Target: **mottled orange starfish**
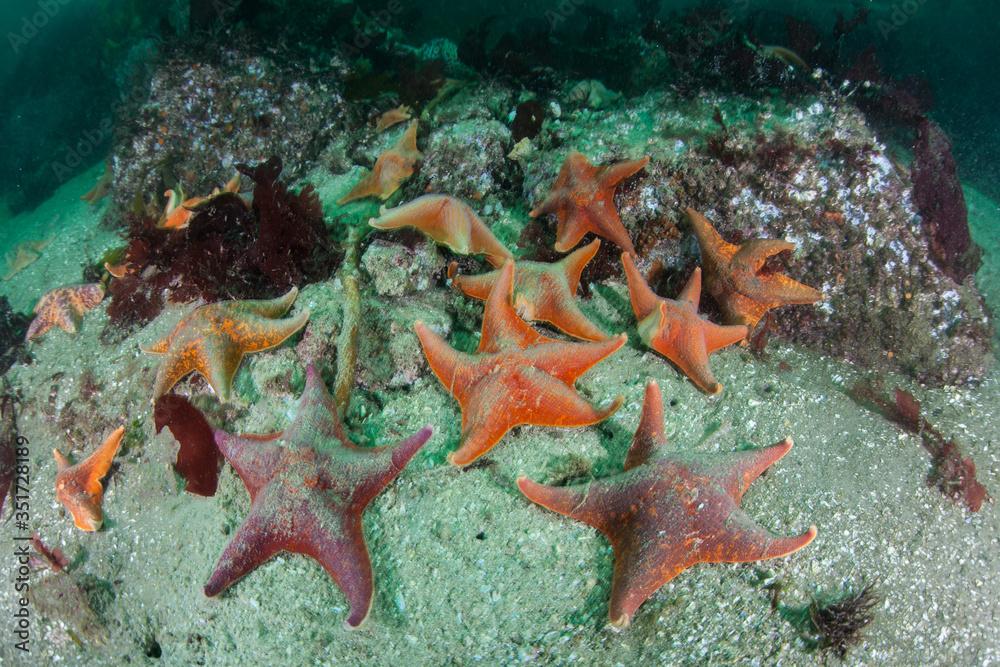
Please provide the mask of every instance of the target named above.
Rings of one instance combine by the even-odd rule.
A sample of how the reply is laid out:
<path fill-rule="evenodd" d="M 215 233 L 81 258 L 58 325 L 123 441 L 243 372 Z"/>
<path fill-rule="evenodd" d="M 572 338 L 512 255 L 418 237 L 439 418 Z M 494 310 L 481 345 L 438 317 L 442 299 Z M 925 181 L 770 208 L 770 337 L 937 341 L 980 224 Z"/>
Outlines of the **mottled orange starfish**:
<path fill-rule="evenodd" d="M 369 503 L 395 479 L 432 433 L 427 427 L 394 446 L 359 448 L 349 440 L 336 408 L 318 372 L 310 364 L 306 371 L 306 383 L 295 418 L 285 431 L 267 435 L 234 435 L 215 430 L 215 443 L 243 481 L 252 501 L 249 512 L 225 549 L 203 590 L 208 597 L 216 595 L 282 551 L 307 555 L 320 563 L 342 590 L 350 607 L 347 628 L 357 628 L 369 614 L 373 592 L 373 572 L 362 529 L 362 514 Z"/>
<path fill-rule="evenodd" d="M 455 466 L 467 466 L 492 449 L 512 427 L 526 424 L 563 427 L 583 427 L 602 421 L 615 412 L 623 401 L 620 395 L 605 409 L 596 409 L 577 394 L 573 385 L 582 374 L 624 345 L 627 339 L 624 334 L 604 342 L 572 343 L 553 340 L 540 334 L 518 317 L 510 302 L 514 283 L 514 264 L 509 262 L 504 266 L 486 303 L 480 344 L 476 355 L 471 355 L 454 350 L 439 336 L 418 320 L 414 327 L 432 371 L 451 395 L 459 401 L 462 411 L 462 440 L 459 449 L 448 457 Z"/>
<path fill-rule="evenodd" d="M 566 252 L 575 247 L 588 231 L 611 241 L 630 254 L 635 256 L 634 246 L 620 218 L 614 203 L 614 192 L 619 183 L 643 169 L 649 162 L 649 156 L 637 160 L 622 162 L 603 167 L 594 167 L 583 154 L 574 151 L 565 160 L 549 195 L 541 204 L 529 213 L 533 219 L 546 214 L 554 214 L 558 221 L 555 249 L 560 252 Z"/>
<path fill-rule="evenodd" d="M 701 288 L 701 269 L 696 268 L 677 300 L 662 298 L 654 294 L 629 254 L 623 252 L 621 259 L 625 269 L 632 307 L 637 319 L 639 334 L 645 344 L 670 360 L 702 390 L 711 394 L 719 394 L 723 388 L 714 377 L 708 362 L 709 356 L 720 349 L 746 339 L 747 326 L 720 326 L 700 317 L 698 311 Z"/>
<path fill-rule="evenodd" d="M 43 295 L 34 308 L 35 317 L 29 326 L 25 340 L 30 341 L 41 336 L 56 326 L 71 334 L 76 333 L 78 325 L 86 312 L 96 307 L 104 299 L 105 287 L 99 283 L 67 286 L 54 289 Z"/>
<path fill-rule="evenodd" d="M 271 349 L 281 344 L 304 326 L 309 318 L 309 310 L 304 311 L 294 318 L 278 319 L 288 311 L 297 297 L 298 289 L 293 287 L 286 295 L 270 300 L 223 301 L 198 307 L 180 321 L 169 335 L 143 350 L 148 353 L 166 355 L 157 372 L 152 401 L 167 393 L 179 380 L 195 370 L 204 377 L 220 400 L 229 401 L 232 381 L 244 355 Z"/>
<path fill-rule="evenodd" d="M 514 306 L 519 316 L 526 320 L 547 322 L 568 334 L 580 339 L 596 341 L 606 340 L 607 336 L 586 317 L 576 303 L 575 296 L 583 270 L 600 248 L 600 240 L 596 239 L 588 245 L 575 251 L 558 262 L 550 263 L 526 261 L 517 263 L 514 284 Z M 458 289 L 467 295 L 480 300 L 486 300 L 501 274 L 499 270 L 476 276 L 456 275 L 457 265 L 453 262 L 448 268 L 448 275 Z"/>
<path fill-rule="evenodd" d="M 615 558 L 609 612 L 610 624 L 621 629 L 629 624 L 637 609 L 663 585 L 696 563 L 742 563 L 786 556 L 808 545 L 817 535 L 815 525 L 797 537 L 776 537 L 760 526 L 738 507 L 750 483 L 793 448 L 790 438 L 766 448 L 721 454 L 670 451 L 666 448 L 661 394 L 655 382 L 647 383 L 642 415 L 621 474 L 579 485 L 564 487 L 544 486 L 521 476 L 517 483 L 523 494 L 535 503 L 598 529 L 610 540 Z"/>
<path fill-rule="evenodd" d="M 370 174 L 363 179 L 349 192 L 336 203 L 342 205 L 355 200 L 370 197 L 377 197 L 384 201 L 397 191 L 405 180 L 414 174 L 416 162 L 423 157 L 417 146 L 417 138 L 418 120 L 410 123 L 402 137 L 396 145 L 379 156 Z"/>
<path fill-rule="evenodd" d="M 442 195 L 425 195 L 405 204 L 384 212 L 380 217 L 369 221 L 371 226 L 381 230 L 394 230 L 406 227 L 416 228 L 438 243 L 446 246 L 458 254 L 483 254 L 492 265 L 499 266 L 514 256 L 492 233 L 486 225 L 467 204 L 454 197 Z"/>
<path fill-rule="evenodd" d="M 57 466 L 55 488 L 57 500 L 68 510 L 73 517 L 76 527 L 84 531 L 91 532 L 99 530 L 103 523 L 102 503 L 104 490 L 101 481 L 109 471 L 114 457 L 120 447 L 125 430 L 124 426 L 117 429 L 92 453 L 85 459 L 73 466 L 58 449 L 54 449 L 53 453 Z"/>
<path fill-rule="evenodd" d="M 729 324 L 746 324 L 752 331 L 768 310 L 785 305 L 814 303 L 824 298 L 821 292 L 796 281 L 781 273 L 763 271 L 765 263 L 769 258 L 782 252 L 794 250 L 794 244 L 782 240 L 752 239 L 737 245 L 726 242 L 703 215 L 689 208 L 686 212 L 700 244 L 707 290 L 719 304 Z"/>

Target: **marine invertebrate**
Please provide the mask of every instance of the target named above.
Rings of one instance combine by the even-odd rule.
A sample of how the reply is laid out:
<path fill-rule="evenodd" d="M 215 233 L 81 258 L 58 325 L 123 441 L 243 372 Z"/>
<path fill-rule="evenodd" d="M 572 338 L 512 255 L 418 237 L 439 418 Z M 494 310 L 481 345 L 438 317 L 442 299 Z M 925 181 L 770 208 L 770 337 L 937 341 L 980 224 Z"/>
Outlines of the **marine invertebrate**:
<path fill-rule="evenodd" d="M 555 249 L 560 252 L 567 252 L 577 245 L 586 233 L 591 232 L 615 243 L 625 251 L 634 256 L 635 252 L 632 242 L 622 223 L 614 203 L 614 191 L 620 183 L 644 168 L 649 162 L 649 156 L 637 160 L 622 162 L 603 167 L 594 167 L 582 153 L 572 152 L 567 156 L 547 198 L 529 213 L 533 219 L 550 213 L 558 219 Z"/>
<path fill-rule="evenodd" d="M 517 481 L 519 489 L 530 501 L 596 528 L 610 540 L 615 555 L 609 615 L 612 626 L 626 628 L 639 607 L 663 585 L 694 564 L 717 562 L 748 562 L 786 556 L 808 545 L 817 535 L 815 525 L 797 537 L 775 537 L 738 508 L 743 495 L 755 479 L 792 449 L 791 438 L 766 448 L 722 454 L 685 453 L 667 450 L 663 424 L 662 397 L 657 383 L 650 381 L 646 387 L 642 415 L 621 474 L 579 485 L 564 487 L 545 486 L 522 476 Z"/>
<path fill-rule="evenodd" d="M 346 623 L 350 629 L 359 626 L 369 614 L 373 592 L 373 573 L 362 529 L 361 515 L 370 501 L 392 482 L 432 434 L 428 426 L 393 447 L 358 448 L 348 438 L 336 408 L 318 372 L 310 364 L 306 373 L 306 384 L 295 418 L 284 431 L 267 435 L 232 435 L 220 430 L 214 433 L 219 449 L 243 481 L 252 501 L 250 511 L 221 555 L 203 590 L 208 597 L 217 595 L 281 551 L 303 554 L 319 562 L 342 590 L 351 608 Z"/>
<path fill-rule="evenodd" d="M 110 161 L 105 163 L 105 170 L 92 189 L 80 197 L 81 201 L 85 201 L 93 206 L 97 204 L 106 197 L 110 191 L 113 181 L 113 173 Z"/>
<path fill-rule="evenodd" d="M 467 204 L 456 198 L 445 195 L 425 195 L 405 204 L 383 212 L 379 218 L 370 220 L 369 225 L 380 230 L 394 230 L 406 227 L 416 228 L 437 242 L 460 254 L 482 254 L 494 266 L 500 266 L 514 255 L 492 234 L 489 228 Z"/>
<path fill-rule="evenodd" d="M 719 394 L 724 387 L 716 381 L 708 362 L 709 356 L 716 351 L 745 339 L 749 330 L 745 325 L 721 326 L 712 323 L 698 315 L 701 287 L 701 270 L 697 267 L 676 301 L 656 296 L 640 273 L 630 255 L 622 253 L 621 258 L 627 278 L 632 307 L 636 317 L 640 336 L 645 344 L 670 360 L 701 390 L 711 394 Z"/>
<path fill-rule="evenodd" d="M 406 105 L 399 106 L 387 111 L 380 115 L 377 121 L 375 131 L 380 133 L 398 124 L 406 121 L 412 119 L 412 108 Z"/>
<path fill-rule="evenodd" d="M 204 377 L 220 400 L 229 401 L 232 381 L 244 356 L 277 347 L 302 328 L 311 315 L 307 309 L 294 318 L 280 319 L 291 307 L 298 295 L 298 288 L 292 288 L 286 295 L 270 300 L 226 301 L 200 306 L 184 317 L 167 336 L 144 348 L 144 352 L 166 356 L 158 368 L 152 398 L 153 402 L 170 390 L 177 382 L 190 373 L 196 371 Z"/>
<path fill-rule="evenodd" d="M 36 261 L 41 256 L 41 252 L 50 244 L 52 238 L 35 241 L 27 241 L 19 243 L 5 253 L 5 259 L 8 269 L 3 278 L 4 280 L 8 280 Z"/>
<path fill-rule="evenodd" d="M 26 340 L 30 341 L 43 335 L 53 327 L 57 326 L 70 334 L 74 334 L 85 313 L 94 308 L 103 300 L 105 289 L 99 282 L 90 284 L 66 286 L 54 289 L 43 295 L 34 308 L 35 317 L 29 326 L 26 335 Z"/>
<path fill-rule="evenodd" d="M 414 326 L 431 370 L 452 396 L 460 403 L 462 412 L 462 439 L 459 448 L 447 457 L 456 467 L 469 465 L 492 449 L 512 427 L 525 424 L 565 427 L 580 427 L 600 422 L 615 412 L 624 400 L 619 396 L 605 408 L 597 409 L 580 397 L 573 387 L 576 380 L 589 369 L 622 347 L 627 340 L 624 334 L 603 342 L 573 343 L 558 341 L 541 335 L 518 317 L 511 303 L 515 270 L 513 263 L 508 262 L 501 271 L 485 306 L 480 344 L 474 356 L 454 349 L 422 322 L 418 321 Z"/>
<path fill-rule="evenodd" d="M 864 630 L 874 621 L 876 608 L 882 604 L 882 598 L 872 581 L 862 586 L 849 588 L 839 592 L 814 594 L 808 605 L 790 606 L 775 603 L 780 615 L 790 622 L 810 648 L 834 652 L 839 658 L 844 659 L 849 649 L 862 641 Z"/>
<path fill-rule="evenodd" d="M 409 177 L 413 175 L 416 163 L 423 157 L 417 146 L 417 137 L 418 121 L 414 120 L 408 126 L 405 132 L 396 145 L 381 154 L 378 158 L 370 174 L 365 177 L 336 203 L 342 205 L 362 198 L 377 197 L 384 201 L 394 194 Z"/>
<path fill-rule="evenodd" d="M 600 248 L 600 239 L 594 239 L 590 244 L 575 251 L 561 260 L 553 263 L 523 261 L 516 264 L 513 292 L 513 304 L 518 316 L 526 320 L 546 322 L 574 337 L 586 340 L 597 341 L 606 340 L 607 336 L 583 314 L 576 302 L 575 296 L 580 283 L 582 272 Z M 475 276 L 457 275 L 457 264 L 453 261 L 448 267 L 448 276 L 456 287 L 468 296 L 485 301 L 500 277 L 502 269 Z"/>
<path fill-rule="evenodd" d="M 791 304 L 811 304 L 823 299 L 822 293 L 781 273 L 765 271 L 765 263 L 770 257 L 795 248 L 794 244 L 782 240 L 752 239 L 737 245 L 726 242 L 705 217 L 689 208 L 686 212 L 701 248 L 707 290 L 718 303 L 728 323 L 745 325 L 752 331 L 765 313 L 774 308 Z"/>
<path fill-rule="evenodd" d="M 81 462 L 72 465 L 58 449 L 54 449 L 53 454 L 58 468 L 55 480 L 56 499 L 71 513 L 76 527 L 83 531 L 92 532 L 99 530 L 103 523 L 102 503 L 104 490 L 101 481 L 110 469 L 113 459 L 120 447 L 126 429 L 122 425 L 109 435 L 97 449 Z"/>

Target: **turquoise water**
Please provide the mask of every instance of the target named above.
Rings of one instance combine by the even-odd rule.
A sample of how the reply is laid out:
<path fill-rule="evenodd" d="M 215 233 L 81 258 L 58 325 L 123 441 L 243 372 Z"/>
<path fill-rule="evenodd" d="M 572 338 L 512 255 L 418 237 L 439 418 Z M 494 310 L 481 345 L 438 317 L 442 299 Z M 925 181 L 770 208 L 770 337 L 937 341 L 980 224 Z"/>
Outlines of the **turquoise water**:
<path fill-rule="evenodd" d="M 1000 660 L 1000 522 L 991 495 L 1000 485 L 994 314 L 1000 308 L 999 8 L 990 2 L 416 2 L 402 0 L 9 0 L 0 7 L 0 541 L 28 549 L 0 591 L 0 664 L 988 664 Z M 777 443 L 786 456 L 748 489 L 726 487 L 736 454 Z M 56 450 L 81 463 L 120 427 L 125 428 L 113 460 L 69 492 Z M 368 506 L 345 501 L 342 489 L 376 479 L 372 447 L 404 442 Z M 644 454 L 655 379 L 667 443 L 659 446 L 688 468 L 657 468 Z M 713 551 L 701 547 L 735 526 L 803 537 L 757 548 L 729 536 Z M 268 540 L 258 538 L 226 562 L 229 543 L 269 517 Z M 231 440 L 226 434 L 281 434 L 265 440 Z M 245 461 L 233 442 L 257 443 Z"/>

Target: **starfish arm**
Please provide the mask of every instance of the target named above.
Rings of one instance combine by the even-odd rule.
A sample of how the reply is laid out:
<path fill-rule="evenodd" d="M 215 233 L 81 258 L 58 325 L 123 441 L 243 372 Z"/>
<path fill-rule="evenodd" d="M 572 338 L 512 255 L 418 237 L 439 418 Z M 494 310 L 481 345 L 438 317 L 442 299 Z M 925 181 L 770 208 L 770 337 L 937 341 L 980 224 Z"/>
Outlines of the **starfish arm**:
<path fill-rule="evenodd" d="M 795 245 L 784 240 L 768 239 L 753 239 L 741 243 L 733 258 L 734 262 L 746 265 L 754 272 L 758 272 L 769 258 L 782 252 L 794 250 Z"/>
<path fill-rule="evenodd" d="M 740 342 L 745 339 L 749 332 L 747 327 L 743 325 L 734 325 L 726 326 L 718 325 L 703 319 L 703 329 L 705 344 L 708 354 L 711 354 L 730 345 Z"/>
<path fill-rule="evenodd" d="M 558 216 L 556 235 L 556 241 L 554 247 L 558 252 L 568 252 L 577 245 L 587 233 L 594 230 L 594 226 L 587 213 L 574 209 Z"/>
<path fill-rule="evenodd" d="M 533 219 L 546 215 L 557 213 L 560 207 L 561 197 L 556 195 L 562 194 L 557 191 L 553 191 L 539 204 L 529 212 L 529 216 Z"/>
<path fill-rule="evenodd" d="M 634 257 L 638 257 L 628 232 L 621 220 L 613 199 L 613 193 L 609 193 L 607 198 L 595 204 L 599 213 L 590 212 L 590 218 L 595 226 L 590 230 L 616 244 L 625 252 Z"/>
<path fill-rule="evenodd" d="M 763 528 L 739 508 L 735 508 L 718 531 L 706 538 L 699 548 L 697 554 L 699 562 L 727 562 L 732 563 L 749 562 L 786 556 L 808 545 L 817 536 L 817 528 L 811 525 L 805 533 L 791 537 L 776 536 Z"/>
<path fill-rule="evenodd" d="M 141 350 L 146 353 L 160 355 L 166 354 L 169 350 L 173 337 L 172 333 L 146 346 L 140 346 Z"/>
<path fill-rule="evenodd" d="M 597 179 L 602 187 L 612 189 L 620 183 L 645 168 L 650 161 L 650 156 L 646 156 L 640 159 L 621 162 L 603 167 L 599 168 L 597 175 Z"/>
<path fill-rule="evenodd" d="M 204 594 L 209 597 L 214 597 L 267 561 L 284 548 L 280 528 L 273 523 L 267 509 L 270 499 L 277 503 L 281 500 L 270 487 L 265 487 L 259 497 L 253 501 L 250 511 L 221 555 L 212 574 L 204 587 Z"/>
<path fill-rule="evenodd" d="M 377 164 L 374 170 L 360 181 L 346 194 L 336 201 L 338 205 L 343 205 L 357 200 L 379 195 L 381 191 L 379 183 L 378 168 Z"/>
<path fill-rule="evenodd" d="M 337 408 L 320 374 L 312 363 L 306 367 L 306 382 L 300 401 L 301 408 L 295 420 L 289 425 L 284 434 L 287 441 L 293 443 L 317 437 L 336 440 L 346 445 L 350 442 Z"/>
<path fill-rule="evenodd" d="M 578 289 L 583 271 L 599 250 L 601 245 L 600 239 L 594 239 L 590 244 L 576 250 L 558 262 L 558 265 L 565 276 L 570 295 L 575 295 Z"/>
<path fill-rule="evenodd" d="M 571 385 L 589 369 L 621 348 L 628 341 L 625 333 L 604 341 L 580 343 L 556 342 L 536 345 L 523 351 L 523 356 L 531 366 L 556 378 L 567 385 Z"/>
<path fill-rule="evenodd" d="M 225 323 L 226 331 L 235 345 L 244 353 L 254 353 L 274 348 L 279 346 L 305 326 L 309 319 L 310 313 L 307 309 L 294 317 L 283 319 L 274 319 L 250 313 Z"/>
<path fill-rule="evenodd" d="M 511 302 L 513 291 L 515 266 L 513 262 L 508 261 L 501 270 L 486 302 L 479 348 L 478 353 L 489 353 L 513 347 L 521 349 L 540 343 L 550 342 L 554 340 L 540 334 L 518 316 Z"/>
<path fill-rule="evenodd" d="M 419 160 L 422 156 L 417 147 L 417 135 L 419 124 L 418 120 L 413 120 L 408 125 L 404 133 L 395 146 L 395 150 L 408 157 L 414 160 Z"/>
<path fill-rule="evenodd" d="M 803 304 L 811 304 L 823 299 L 822 292 L 801 283 L 781 273 L 776 273 L 760 277 L 763 284 L 763 296 L 765 300 L 780 305 Z"/>
<path fill-rule="evenodd" d="M 499 276 L 499 271 L 492 271 L 488 273 L 473 276 L 469 275 L 461 275 L 457 274 L 457 263 L 453 262 L 448 266 L 448 276 L 452 281 L 454 286 L 467 296 L 480 300 L 486 300 L 488 296 Z"/>
<path fill-rule="evenodd" d="M 687 208 L 686 214 L 695 233 L 701 249 L 703 265 L 708 268 L 710 273 L 717 267 L 727 264 L 737 251 L 738 247 L 725 241 L 705 217 L 693 209 Z"/>
<path fill-rule="evenodd" d="M 590 341 L 606 341 L 609 337 L 589 320 L 579 307 L 571 293 L 565 292 L 552 295 L 539 303 L 535 315 L 535 319 L 547 322 L 573 337 Z"/>
<path fill-rule="evenodd" d="M 474 254 L 483 254 L 492 266 L 501 267 L 508 260 L 513 260 L 513 255 L 509 249 L 500 242 L 481 219 L 476 216 L 472 218 L 470 245 Z"/>
<path fill-rule="evenodd" d="M 283 436 L 282 432 L 263 435 L 246 434 L 242 435 L 230 434 L 221 430 L 214 430 L 214 441 L 220 452 L 235 470 L 243 482 L 253 502 L 259 492 L 277 471 L 282 459 L 282 448 L 276 441 Z"/>
<path fill-rule="evenodd" d="M 621 541 L 618 537 L 622 523 L 629 523 L 637 510 L 633 493 L 636 482 L 643 483 L 635 473 L 624 480 L 619 476 L 568 486 L 557 487 L 541 484 L 522 476 L 517 479 L 519 490 L 531 501 L 554 512 L 586 524 L 600 531 L 614 544 Z"/>
<path fill-rule="evenodd" d="M 195 367 L 203 376 L 219 399 L 224 402 L 230 400 L 233 380 L 244 356 L 243 350 L 237 345 L 225 338 L 212 338 L 204 340 L 198 349 L 199 359 Z"/>
<path fill-rule="evenodd" d="M 287 293 L 274 299 L 266 300 L 247 300 L 237 302 L 236 307 L 239 313 L 254 314 L 266 318 L 277 318 L 282 316 L 289 310 L 296 300 L 299 292 L 298 288 L 293 286 Z"/>
<path fill-rule="evenodd" d="M 361 458 L 359 468 L 364 470 L 363 477 L 352 496 L 355 506 L 362 509 L 400 474 L 405 467 L 432 435 L 432 428 L 425 427 L 416 433 L 396 444 L 375 449 L 356 449 Z"/>
<path fill-rule="evenodd" d="M 70 306 L 64 309 L 53 309 L 50 314 L 52 322 L 67 333 L 71 335 L 77 333 L 77 326 L 81 318 Z"/>
<path fill-rule="evenodd" d="M 76 466 L 76 472 L 81 476 L 86 490 L 99 506 L 103 494 L 103 488 L 100 480 L 107 474 L 118 451 L 124 436 L 125 429 L 123 425 L 109 435 L 99 447 L 85 460 Z"/>
<path fill-rule="evenodd" d="M 173 386 L 188 374 L 197 369 L 207 369 L 208 364 L 202 350 L 200 342 L 192 342 L 180 350 L 168 355 L 161 363 L 157 371 L 152 398 L 153 401 L 170 391 Z"/>
<path fill-rule="evenodd" d="M 793 440 L 789 437 L 768 447 L 716 455 L 706 464 L 691 464 L 702 470 L 703 474 L 711 476 L 716 479 L 737 504 L 739 503 L 747 489 L 762 473 L 788 453 L 793 448 Z"/>
<path fill-rule="evenodd" d="M 365 621 L 370 611 L 374 588 L 373 572 L 361 525 L 360 514 L 339 515 L 324 508 L 318 508 L 312 518 L 316 525 L 305 526 L 299 543 L 294 545 L 291 550 L 310 556 L 322 565 L 343 593 L 349 605 L 350 612 L 345 622 L 348 629 L 357 628 Z"/>
<path fill-rule="evenodd" d="M 643 405 L 639 423 L 623 467 L 627 471 L 650 461 L 658 450 L 666 444 L 666 436 L 664 432 L 664 417 L 662 395 L 658 384 L 652 380 L 646 383 Z"/>
<path fill-rule="evenodd" d="M 688 565 L 684 560 L 675 558 L 674 545 L 659 545 L 655 540 L 638 545 L 632 539 L 623 539 L 613 543 L 614 565 L 611 594 L 609 602 L 609 623 L 616 628 L 623 628 L 628 626 L 640 606 L 653 595 L 656 591 L 683 571 Z"/>
<path fill-rule="evenodd" d="M 34 318 L 28 328 L 25 339 L 27 342 L 42 336 L 52 328 L 54 324 L 52 320 L 46 317 L 39 315 Z"/>
<path fill-rule="evenodd" d="M 421 321 L 417 321 L 413 326 L 420 342 L 429 366 L 434 374 L 449 393 L 458 400 L 462 402 L 470 384 L 476 380 L 475 373 L 475 362 L 470 356 L 453 349 L 444 340 Z"/>
<path fill-rule="evenodd" d="M 702 282 L 701 267 L 696 267 L 685 286 L 677 297 L 677 301 L 688 302 L 696 312 L 699 307 Z"/>
<path fill-rule="evenodd" d="M 735 292 L 727 292 L 716 297 L 725 316 L 724 320 L 732 325 L 745 325 L 749 330 L 753 330 L 764 315 L 770 308 L 768 304 L 763 304 L 745 295 Z"/>
<path fill-rule="evenodd" d="M 652 290 L 636 266 L 631 254 L 624 251 L 621 255 L 621 261 L 624 267 L 632 308 L 637 320 L 641 321 L 658 308 L 661 300 Z"/>

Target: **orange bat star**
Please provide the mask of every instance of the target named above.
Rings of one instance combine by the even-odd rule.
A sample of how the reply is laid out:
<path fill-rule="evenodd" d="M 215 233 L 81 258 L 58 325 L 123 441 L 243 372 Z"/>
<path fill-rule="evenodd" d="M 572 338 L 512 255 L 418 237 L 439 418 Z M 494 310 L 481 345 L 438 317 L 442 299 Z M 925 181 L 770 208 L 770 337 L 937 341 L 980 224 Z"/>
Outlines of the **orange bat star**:
<path fill-rule="evenodd" d="M 40 337 L 56 326 L 71 334 L 75 334 L 85 313 L 93 309 L 104 299 L 105 287 L 99 283 L 67 286 L 54 289 L 43 295 L 34 308 L 35 316 L 26 333 L 26 340 L 30 341 Z"/>
<path fill-rule="evenodd" d="M 384 212 L 378 219 L 370 219 L 369 224 L 378 230 L 394 230 L 406 227 L 416 228 L 436 242 L 446 246 L 456 253 L 464 255 L 482 253 L 493 266 L 500 266 L 514 255 L 500 243 L 485 224 L 467 204 L 451 196 L 439 195 L 425 195 L 405 204 Z"/>
<path fill-rule="evenodd" d="M 596 254 L 600 246 L 600 240 L 596 239 L 589 244 L 575 251 L 558 262 L 550 263 L 526 261 L 517 263 L 514 286 L 514 306 L 519 316 L 527 320 L 547 322 L 573 337 L 595 341 L 607 340 L 607 336 L 586 317 L 577 305 L 575 297 L 583 270 Z M 456 274 L 457 266 L 453 261 L 448 270 L 448 276 L 457 288 L 467 295 L 485 301 L 500 275 L 499 270 L 476 276 L 462 276 Z"/>
<path fill-rule="evenodd" d="M 726 242 L 703 215 L 689 208 L 686 212 L 700 244 L 707 290 L 719 304 L 728 324 L 745 324 L 752 330 L 768 310 L 785 305 L 814 303 L 824 298 L 821 292 L 796 281 L 781 273 L 762 272 L 767 259 L 784 251 L 792 251 L 795 245 L 784 240 L 752 239 L 737 245 Z"/>
<path fill-rule="evenodd" d="M 462 406 L 462 439 L 460 447 L 448 457 L 455 466 L 467 466 L 491 450 L 512 427 L 526 424 L 561 427 L 581 427 L 600 422 L 615 412 L 621 404 L 622 396 L 617 397 L 607 408 L 597 409 L 578 395 L 572 386 L 582 374 L 623 346 L 627 340 L 624 334 L 607 341 L 582 343 L 561 342 L 541 335 L 518 317 L 510 301 L 514 282 L 514 265 L 509 261 L 504 267 L 486 303 L 480 344 L 475 356 L 454 350 L 439 336 L 418 320 L 414 327 L 431 369 L 440 382 Z"/>
<path fill-rule="evenodd" d="M 183 189 L 178 185 L 177 190 L 169 189 L 164 193 L 168 200 L 157 226 L 163 229 L 177 230 L 186 228 L 196 213 L 195 209 L 222 194 L 238 194 L 241 186 L 241 179 L 238 173 L 227 183 L 222 190 L 215 188 L 210 196 L 194 197 L 185 199 Z"/>
<path fill-rule="evenodd" d="M 630 254 L 635 256 L 634 246 L 621 220 L 614 203 L 615 188 L 623 181 L 644 168 L 651 161 L 648 156 L 638 160 L 622 162 L 603 167 L 594 167 L 583 154 L 574 151 L 565 160 L 548 197 L 528 215 L 533 218 L 548 214 L 554 214 L 558 221 L 555 249 L 560 252 L 567 252 L 577 245 L 589 231 L 611 241 Z"/>
<path fill-rule="evenodd" d="M 57 500 L 72 514 L 76 527 L 83 531 L 92 532 L 99 530 L 103 523 L 102 503 L 104 490 L 100 480 L 105 477 L 120 446 L 125 430 L 124 426 L 117 428 L 90 456 L 73 466 L 58 449 L 54 449 L 53 453 L 57 466 L 55 488 Z"/>
<path fill-rule="evenodd" d="M 402 137 L 396 145 L 381 154 L 377 160 L 370 174 L 364 178 L 349 192 L 336 203 L 340 205 L 368 197 L 377 197 L 384 201 L 397 191 L 406 180 L 414 173 L 416 163 L 423 157 L 417 147 L 417 137 L 418 121 L 414 120 L 410 123 Z"/>
<path fill-rule="evenodd" d="M 517 482 L 522 494 L 535 503 L 598 529 L 611 543 L 615 560 L 608 616 L 613 627 L 626 628 L 639 607 L 661 587 L 684 570 L 698 563 L 742 563 L 786 556 L 808 545 L 818 533 L 814 525 L 797 537 L 776 537 L 759 525 L 738 506 L 746 490 L 757 477 L 792 449 L 790 437 L 770 447 L 721 454 L 667 450 L 663 426 L 662 398 L 656 382 L 647 383 L 642 415 L 621 474 L 579 485 L 562 487 L 546 486 L 520 476 Z"/>
<path fill-rule="evenodd" d="M 719 394 L 724 387 L 715 380 L 708 362 L 709 356 L 720 349 L 745 339 L 749 329 L 745 326 L 719 326 L 704 319 L 698 314 L 701 286 L 701 270 L 697 267 L 676 301 L 659 297 L 651 290 L 629 254 L 623 252 L 621 259 L 625 269 L 632 307 L 638 322 L 638 331 L 644 343 L 670 360 L 702 390 L 711 394 Z"/>

